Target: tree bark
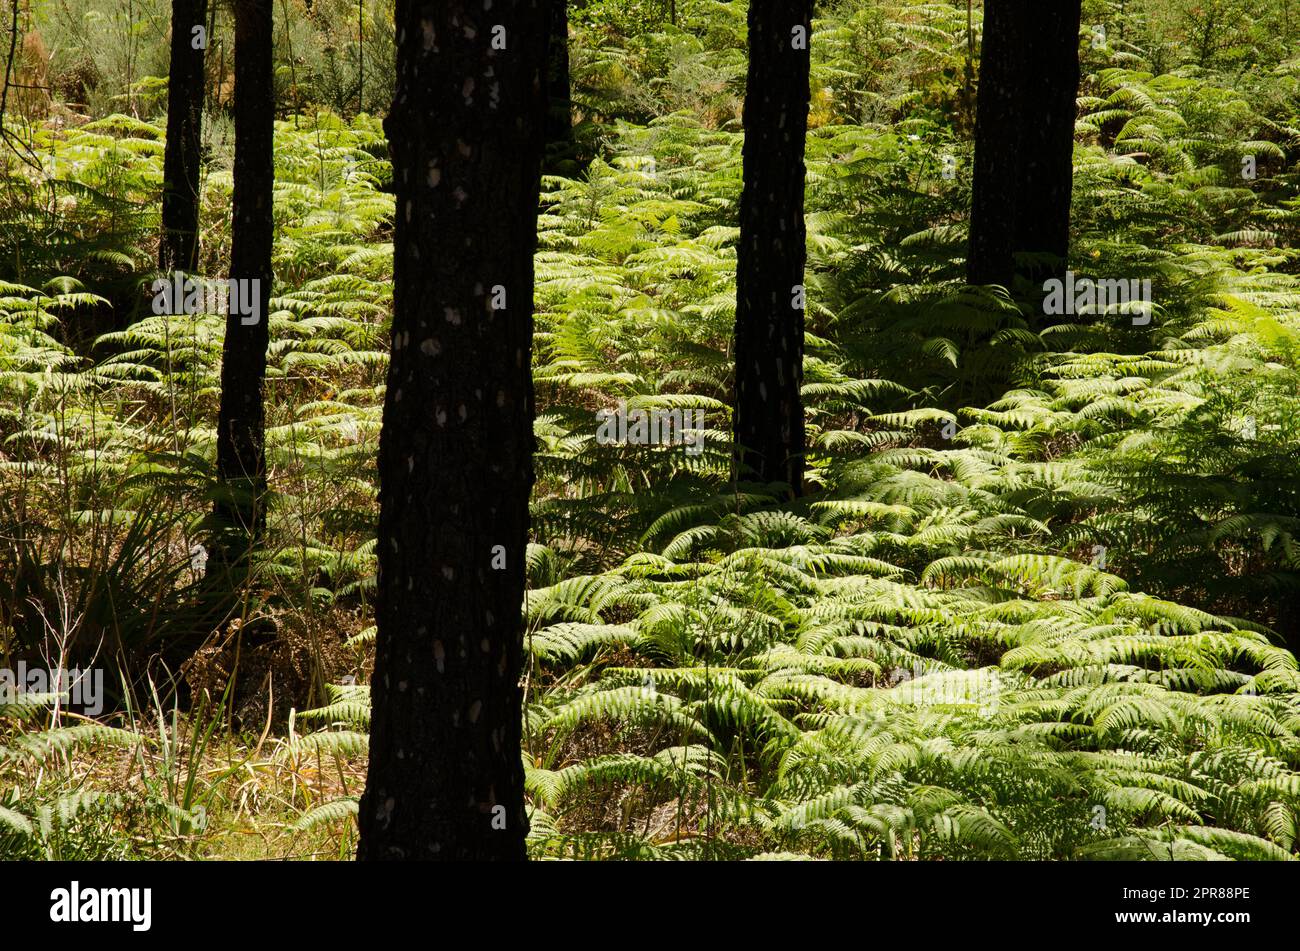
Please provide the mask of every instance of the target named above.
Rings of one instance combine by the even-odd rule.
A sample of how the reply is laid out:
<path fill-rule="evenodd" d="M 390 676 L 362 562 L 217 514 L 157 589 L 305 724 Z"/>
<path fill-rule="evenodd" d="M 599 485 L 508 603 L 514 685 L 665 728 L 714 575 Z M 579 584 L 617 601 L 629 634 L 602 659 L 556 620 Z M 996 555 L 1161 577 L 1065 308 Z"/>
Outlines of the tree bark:
<path fill-rule="evenodd" d="M 550 32 L 548 66 L 548 98 L 546 139 L 548 144 L 565 146 L 572 141 L 572 114 L 570 68 L 568 42 L 568 0 L 550 0 Z"/>
<path fill-rule="evenodd" d="M 1082 0 L 1056 0 L 1048 5 L 1029 0 L 987 0 L 985 11 L 977 109 L 976 144 L 967 280 L 973 284 L 993 284 L 1012 288 L 1018 275 L 1033 285 L 1064 272 L 1068 255 L 1074 133 L 1080 72 L 1078 51 Z"/>
<path fill-rule="evenodd" d="M 273 161 L 274 105 L 272 97 L 272 0 L 235 0 L 235 84 L 234 101 L 235 155 L 233 168 L 231 282 L 256 296 L 257 321 L 249 323 L 232 305 L 226 319 L 217 438 L 218 473 L 223 483 L 223 494 L 216 506 L 217 524 L 236 529 L 225 546 L 228 562 L 238 560 L 261 533 L 265 522 L 264 498 L 266 486 L 263 389 L 268 343 L 268 306 L 272 274 L 274 165 Z"/>
<path fill-rule="evenodd" d="M 1025 26 L 1031 0 L 988 0 L 985 4 L 978 87 L 969 253 L 967 265 L 969 283 L 1009 287 L 1013 285 L 1015 228 L 1020 160 L 1024 72 Z"/>
<path fill-rule="evenodd" d="M 1080 72 L 1079 50 L 1082 0 L 1056 0 L 1049 4 L 1035 4 L 1033 14 L 1035 33 L 1028 49 L 1022 156 L 1023 166 L 1021 181 L 1024 196 L 1033 204 L 1025 204 L 1017 216 L 1016 249 L 1031 256 L 1021 269 L 1032 285 L 1039 287 L 1048 278 L 1063 278 L 1067 267 L 1073 176 L 1073 153 Z"/>
<path fill-rule="evenodd" d="M 499 0 L 488 10 L 477 0 L 397 0 L 397 83 L 386 127 L 393 157 L 397 215 L 394 239 L 394 320 L 379 458 L 380 500 L 377 632 L 369 774 L 359 813 L 359 859 L 524 860 L 527 829 L 521 760 L 523 635 L 522 612 L 534 445 L 531 364 L 533 266 L 544 139 L 549 0 Z"/>
<path fill-rule="evenodd" d="M 812 0 L 796 0 L 787 4 L 751 3 L 748 15 L 749 43 L 748 83 L 744 107 L 743 187 L 739 213 L 741 234 L 737 252 L 737 305 L 735 339 L 736 405 L 734 423 L 737 473 L 765 483 L 785 483 L 796 496 L 801 494 L 804 468 L 804 417 L 801 396 L 804 327 L 803 286 L 806 259 L 804 209 L 805 168 L 804 159 L 810 97 L 809 77 Z"/>
<path fill-rule="evenodd" d="M 202 27 L 206 32 L 207 0 L 173 0 L 168 95 L 168 112 L 163 174 L 164 181 L 161 208 L 162 233 L 159 251 L 159 268 L 165 272 L 177 270 L 192 272 L 197 269 L 203 110 L 205 87 L 204 63 L 206 40 L 196 49 L 193 27 Z"/>

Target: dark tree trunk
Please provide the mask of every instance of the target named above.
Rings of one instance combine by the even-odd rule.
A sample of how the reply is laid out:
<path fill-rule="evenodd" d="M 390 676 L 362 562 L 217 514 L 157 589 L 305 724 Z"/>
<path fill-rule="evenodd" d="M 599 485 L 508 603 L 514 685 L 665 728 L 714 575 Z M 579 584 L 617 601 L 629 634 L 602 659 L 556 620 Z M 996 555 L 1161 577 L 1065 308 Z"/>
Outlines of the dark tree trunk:
<path fill-rule="evenodd" d="M 261 532 L 265 521 L 264 498 L 266 481 L 263 390 L 268 340 L 268 302 L 270 293 L 273 240 L 273 155 L 274 105 L 272 95 L 272 0 L 235 0 L 235 88 L 234 99 L 235 155 L 233 171 L 231 282 L 256 295 L 256 321 L 237 313 L 232 301 L 224 338 L 217 444 L 218 471 L 224 492 L 215 509 L 219 526 L 236 529 L 224 546 L 228 561 L 235 561 Z"/>
<path fill-rule="evenodd" d="M 173 0 L 168 99 L 168 113 L 163 175 L 164 181 L 161 209 L 162 233 L 159 252 L 159 270 L 192 272 L 197 268 L 200 195 L 201 135 L 205 88 L 204 63 L 206 40 L 197 48 L 193 27 L 202 27 L 206 32 L 207 0 Z"/>
<path fill-rule="evenodd" d="M 1016 208 L 1021 189 L 1019 184 L 1024 71 L 1026 17 L 1032 0 L 987 0 L 985 6 L 980 62 L 975 139 L 975 159 L 967 268 L 970 284 L 994 284 L 1009 288 L 1013 285 Z"/>
<path fill-rule="evenodd" d="M 1033 10 L 1034 35 L 1029 49 L 1024 116 L 1022 190 L 1032 204 L 1023 204 L 1017 217 L 1016 249 L 1030 256 L 1021 270 L 1035 287 L 1050 278 L 1064 278 L 1068 256 L 1073 174 L 1073 152 L 1080 76 L 1079 45 L 1082 0 L 1056 0 L 1047 4 L 1035 4 Z"/>
<path fill-rule="evenodd" d="M 549 0 L 498 0 L 489 11 L 477 0 L 397 0 L 397 78 L 394 103 L 386 124 L 393 158 L 397 213 L 394 240 L 394 320 L 379 458 L 380 498 L 377 633 L 369 773 L 359 815 L 359 859 L 523 860 L 527 830 L 521 761 L 523 632 L 522 623 L 529 498 L 533 479 L 532 300 L 545 107 Z"/>
<path fill-rule="evenodd" d="M 744 107 L 743 189 L 740 205 L 740 241 L 738 247 L 735 346 L 736 406 L 734 424 L 738 474 L 761 482 L 788 484 L 795 495 L 801 494 L 804 468 L 804 417 L 801 396 L 804 327 L 803 286 L 806 259 L 804 209 L 805 168 L 804 158 L 810 97 L 809 66 L 812 0 L 779 4 L 751 3 L 748 16 L 749 42 L 748 84 Z"/>
<path fill-rule="evenodd" d="M 568 0 L 550 0 L 550 32 L 548 66 L 548 98 L 546 139 L 548 143 L 566 146 L 572 139 L 572 118 L 571 87 L 568 42 Z"/>
<path fill-rule="evenodd" d="M 1068 256 L 1073 144 L 1080 70 L 1078 54 L 1081 0 L 1056 0 L 1048 5 L 1032 0 L 988 0 L 985 9 L 977 114 L 975 172 L 972 201 L 968 278 L 971 284 L 997 284 L 1011 289 L 1017 275 L 1034 285 L 1064 272 Z"/>

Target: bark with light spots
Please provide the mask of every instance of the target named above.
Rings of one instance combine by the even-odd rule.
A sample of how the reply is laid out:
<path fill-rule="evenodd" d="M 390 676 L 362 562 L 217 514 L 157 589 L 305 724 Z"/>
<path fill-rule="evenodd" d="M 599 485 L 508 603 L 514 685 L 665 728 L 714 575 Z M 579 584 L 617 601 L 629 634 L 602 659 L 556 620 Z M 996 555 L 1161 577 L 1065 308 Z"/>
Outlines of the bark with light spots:
<path fill-rule="evenodd" d="M 193 273 L 197 266 L 202 123 L 204 96 L 204 44 L 196 48 L 194 26 L 205 26 L 208 0 L 173 0 L 168 87 L 168 106 L 161 209 L 162 234 L 159 251 L 159 266 L 162 271 L 182 270 Z"/>
<path fill-rule="evenodd" d="M 266 478 L 263 388 L 269 339 L 268 314 L 274 234 L 273 209 L 274 163 L 273 159 L 274 105 L 272 94 L 272 0 L 235 0 L 235 150 L 233 178 L 230 279 L 256 292 L 258 321 L 246 325 L 234 306 L 227 315 L 223 354 L 217 440 L 217 465 L 223 493 L 216 506 L 217 523 L 233 531 L 225 536 L 218 561 L 242 562 L 264 527 Z"/>
<path fill-rule="evenodd" d="M 522 611 L 532 466 L 534 401 L 531 376 L 533 265 L 544 139 L 549 0 L 500 0 L 485 11 L 480 2 L 397 0 L 397 91 L 386 125 L 392 151 L 396 197 L 392 345 L 379 458 L 381 512 L 378 533 L 377 642 L 369 775 L 359 814 L 359 859 L 513 860 L 525 858 L 526 819 L 521 759 L 523 638 Z"/>
<path fill-rule="evenodd" d="M 804 211 L 805 164 L 804 157 L 810 98 L 809 76 L 812 0 L 777 4 L 751 3 L 749 11 L 749 70 L 744 112 L 743 188 L 740 206 L 740 240 L 737 251 L 737 306 L 735 336 L 735 374 L 736 404 L 734 422 L 738 475 L 766 483 L 785 483 L 795 495 L 801 494 L 804 468 L 804 416 L 801 396 L 804 328 L 803 289 L 806 258 Z"/>
<path fill-rule="evenodd" d="M 1079 48 L 1081 0 L 1056 0 L 1048 5 L 1034 0 L 989 0 L 985 9 L 979 83 L 968 271 L 969 283 L 1013 287 L 1017 275 L 1034 285 L 1064 273 L 1068 253 L 1074 131 L 1080 75 Z"/>

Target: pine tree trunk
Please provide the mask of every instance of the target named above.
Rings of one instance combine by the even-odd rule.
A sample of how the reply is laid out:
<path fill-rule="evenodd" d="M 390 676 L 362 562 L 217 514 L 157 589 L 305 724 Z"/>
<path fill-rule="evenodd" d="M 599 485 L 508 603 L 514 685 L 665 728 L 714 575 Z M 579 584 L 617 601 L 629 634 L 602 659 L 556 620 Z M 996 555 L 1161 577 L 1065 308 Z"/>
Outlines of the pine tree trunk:
<path fill-rule="evenodd" d="M 1054 0 L 1049 4 L 1036 5 L 1033 14 L 1034 32 L 1026 60 L 1025 94 L 1021 186 L 1023 194 L 1033 200 L 1017 216 L 1016 249 L 1031 255 L 1022 267 L 1022 273 L 1036 289 L 1049 278 L 1063 278 L 1067 267 L 1073 176 L 1073 153 L 1080 72 L 1079 56 L 1081 0 Z"/>
<path fill-rule="evenodd" d="M 550 0 L 550 32 L 548 66 L 548 99 L 546 140 L 550 144 L 567 145 L 572 139 L 572 114 L 570 68 L 568 44 L 569 21 L 567 0 Z"/>
<path fill-rule="evenodd" d="M 521 761 L 523 636 L 522 617 L 532 464 L 534 402 L 531 374 L 533 266 L 543 153 L 549 0 L 498 0 L 487 12 L 478 0 L 444 0 L 436 5 L 397 0 L 397 79 L 394 105 L 386 122 L 393 157 L 397 215 L 394 239 L 394 320 L 379 459 L 381 509 L 378 535 L 377 642 L 369 773 L 359 815 L 359 859 L 523 860 L 527 830 Z"/>
<path fill-rule="evenodd" d="M 1032 290 L 1048 278 L 1064 274 L 1068 255 L 1074 133 L 1080 72 L 1078 52 L 1082 0 L 1056 0 L 1046 5 L 1033 0 L 988 0 L 985 9 L 977 114 L 975 172 L 972 201 L 968 278 L 971 284 L 995 284 L 1012 289 L 1018 276 Z"/>
<path fill-rule="evenodd" d="M 234 106 L 235 146 L 230 279 L 257 296 L 255 323 L 232 308 L 226 319 L 217 438 L 218 473 L 223 483 L 223 495 L 216 505 L 217 523 L 237 529 L 226 547 L 227 561 L 238 560 L 264 527 L 265 466 L 263 384 L 266 366 L 273 238 L 273 156 L 274 104 L 272 96 L 272 0 L 235 0 L 235 81 Z"/>
<path fill-rule="evenodd" d="M 165 272 L 177 270 L 192 272 L 197 268 L 202 125 L 205 85 L 204 62 L 206 41 L 197 48 L 193 28 L 197 26 L 206 30 L 207 0 L 173 0 L 168 95 L 168 112 L 163 174 L 164 182 L 161 210 L 162 232 L 159 253 L 159 268 Z"/>
<path fill-rule="evenodd" d="M 1022 64 L 1026 45 L 1024 30 L 1032 0 L 986 0 L 980 61 L 975 138 L 975 160 L 967 267 L 969 284 L 1012 286 L 1014 275 L 1014 249 L 1017 201 L 1020 196 L 1021 137 L 1024 73 Z"/>
<path fill-rule="evenodd" d="M 748 16 L 749 40 L 748 84 L 744 107 L 743 189 L 740 206 L 740 241 L 738 246 L 735 351 L 736 408 L 734 422 L 738 475 L 766 483 L 785 483 L 796 496 L 802 493 L 804 462 L 804 417 L 801 396 L 804 327 L 803 288 L 806 259 L 804 209 L 805 166 L 804 156 L 810 98 L 809 69 L 812 0 L 798 0 L 784 5 L 751 3 Z"/>

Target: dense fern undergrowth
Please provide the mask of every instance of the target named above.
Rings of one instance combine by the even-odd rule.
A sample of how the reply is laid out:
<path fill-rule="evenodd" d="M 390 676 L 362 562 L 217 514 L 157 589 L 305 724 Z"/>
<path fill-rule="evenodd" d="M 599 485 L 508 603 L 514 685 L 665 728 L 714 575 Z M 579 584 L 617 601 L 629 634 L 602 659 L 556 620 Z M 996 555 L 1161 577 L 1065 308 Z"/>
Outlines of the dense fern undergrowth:
<path fill-rule="evenodd" d="M 1076 150 L 1075 271 L 1151 278 L 1157 294 L 1150 324 L 1113 312 L 1045 328 L 1005 294 L 962 284 L 970 143 L 959 125 L 964 11 L 945 4 L 853 5 L 817 24 L 808 173 L 808 493 L 792 505 L 777 487 L 731 481 L 730 362 L 741 150 L 736 81 L 743 78 L 743 19 L 729 4 L 696 4 L 697 19 L 628 43 L 584 25 L 573 38 L 577 93 L 627 117 L 581 128 L 595 155 L 584 170 L 544 178 L 536 293 L 537 470 L 527 604 L 525 760 L 535 858 L 1294 859 L 1300 804 L 1299 642 L 1300 282 L 1292 240 L 1300 227 L 1300 59 L 1256 72 L 1154 71 L 1124 47 L 1089 51 Z M 107 666 L 114 712 L 92 719 L 31 694 L 0 707 L 0 855 L 25 857 L 349 856 L 365 763 L 377 452 L 391 299 L 390 170 L 380 121 L 319 111 L 277 125 L 276 249 L 267 394 L 272 506 L 268 548 L 233 606 L 205 586 L 202 519 L 211 502 L 222 317 L 153 315 L 148 302 L 162 157 L 162 124 L 124 116 L 33 132 L 40 172 L 11 159 L 0 200 L 0 457 L 0 645 L 7 654 Z M 597 413 L 620 403 L 636 408 L 703 411 L 703 450 L 600 444 Z M 203 273 L 218 278 L 228 246 L 229 167 L 214 161 L 204 180 Z M 866 84 L 847 65 L 866 45 L 884 77 Z M 1257 156 L 1261 177 L 1241 180 L 1240 155 Z"/>

